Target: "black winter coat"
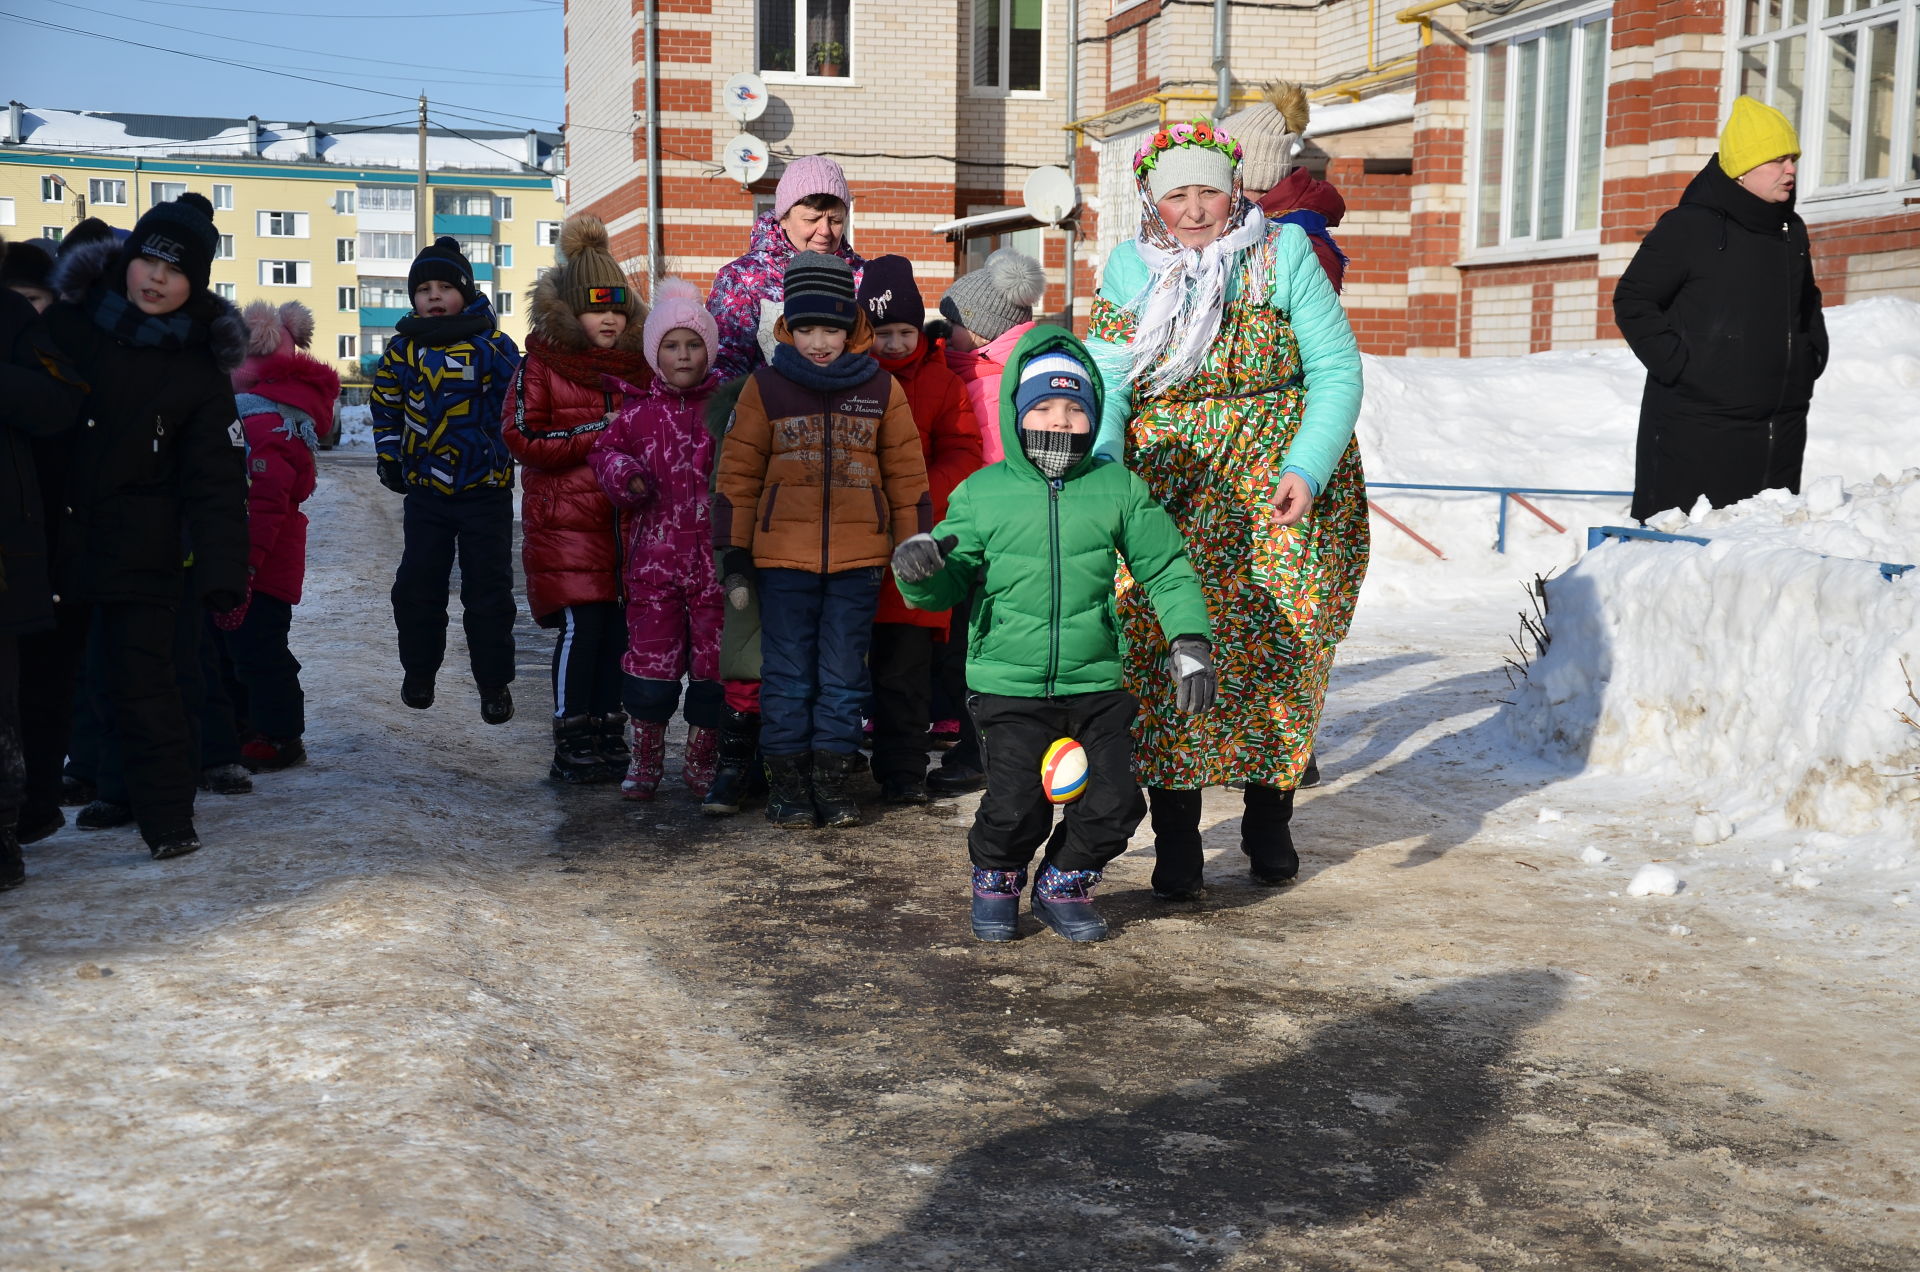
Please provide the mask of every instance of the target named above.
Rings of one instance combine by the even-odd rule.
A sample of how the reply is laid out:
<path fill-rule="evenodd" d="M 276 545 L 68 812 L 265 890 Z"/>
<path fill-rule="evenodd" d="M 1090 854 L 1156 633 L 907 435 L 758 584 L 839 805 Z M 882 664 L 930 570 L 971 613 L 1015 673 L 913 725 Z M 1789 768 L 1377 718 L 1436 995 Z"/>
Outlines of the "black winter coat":
<path fill-rule="evenodd" d="M 17 635 L 52 625 L 53 614 L 45 521 L 31 438 L 52 437 L 72 424 L 85 391 L 50 342 L 31 303 L 13 290 L 0 287 L 0 635 Z"/>
<path fill-rule="evenodd" d="M 85 292 L 117 260 L 117 243 L 88 244 L 60 258 L 52 281 L 60 297 L 43 315 L 49 334 L 90 387 L 79 425 L 69 435 L 62 456 L 65 473 L 44 485 L 55 530 L 55 586 L 65 599 L 84 602 L 136 601 L 177 605 L 185 585 L 184 561 L 192 553 L 194 596 L 238 604 L 246 590 L 249 551 L 244 438 L 228 373 L 245 358 L 247 332 L 234 306 L 204 291 L 187 301 L 207 332 L 206 343 L 173 349 L 135 345 L 97 326 L 86 308 Z"/>
<path fill-rule="evenodd" d="M 1664 214 L 1645 239 L 1615 289 L 1613 304 L 1616 323 L 1647 371 L 1638 435 L 1633 516 L 1642 520 L 1668 508 L 1690 509 L 1703 493 L 1717 507 L 1774 487 L 1798 491 L 1812 389 L 1827 360 L 1827 336 L 1804 223 L 1792 203 L 1769 203 L 1750 193 L 1720 167 L 1717 154 L 1688 186 L 1678 206 Z"/>

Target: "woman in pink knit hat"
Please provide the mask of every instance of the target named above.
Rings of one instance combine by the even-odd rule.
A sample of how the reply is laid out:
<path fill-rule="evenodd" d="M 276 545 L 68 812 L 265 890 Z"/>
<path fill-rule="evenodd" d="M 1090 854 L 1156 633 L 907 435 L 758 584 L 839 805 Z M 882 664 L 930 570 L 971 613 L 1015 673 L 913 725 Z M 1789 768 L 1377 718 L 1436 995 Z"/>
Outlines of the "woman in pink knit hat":
<path fill-rule="evenodd" d="M 843 169 L 831 159 L 815 155 L 797 158 L 787 165 L 777 185 L 773 209 L 759 218 L 752 229 L 748 251 L 718 271 L 706 305 L 718 324 L 720 348 L 714 365 L 723 382 L 744 375 L 765 362 L 758 336 L 780 316 L 787 263 L 796 253 L 809 250 L 840 256 L 850 264 L 858 281 L 865 264 L 846 240 L 851 198 Z"/>

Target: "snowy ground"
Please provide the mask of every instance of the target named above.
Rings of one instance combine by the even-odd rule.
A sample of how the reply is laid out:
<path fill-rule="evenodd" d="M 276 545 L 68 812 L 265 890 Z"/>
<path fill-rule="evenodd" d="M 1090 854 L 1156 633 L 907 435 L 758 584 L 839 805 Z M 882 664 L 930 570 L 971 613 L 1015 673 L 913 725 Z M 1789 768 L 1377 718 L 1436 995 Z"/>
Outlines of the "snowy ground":
<path fill-rule="evenodd" d="M 1328 784 L 1301 797 L 1302 882 L 1277 893 L 1244 882 L 1231 794 L 1209 793 L 1210 900 L 1165 908 L 1148 897 L 1149 836 L 1115 864 L 1104 891 L 1116 939 L 1086 950 L 1034 931 L 1010 947 L 979 947 L 965 933 L 964 802 L 886 814 L 857 832 L 781 835 L 750 819 L 713 823 L 679 795 L 636 810 L 599 791 L 554 791 L 544 781 L 543 638 L 524 632 L 519 718 L 487 729 L 453 655 L 430 714 L 399 707 L 385 594 L 399 518 L 362 452 L 323 459 L 309 587 L 295 639 L 308 671 L 311 766 L 260 780 L 254 796 L 201 802 L 202 853 L 153 864 L 130 833 L 64 833 L 29 849 L 30 886 L 0 900 L 0 1267 L 83 1269 L 1107 1269 L 1904 1268 L 1920 1261 L 1911 1052 L 1920 955 L 1912 909 L 1891 902 L 1913 874 L 1839 868 L 1810 889 L 1770 860 L 1827 842 L 1784 827 L 1697 845 L 1698 794 L 1684 774 L 1584 771 L 1566 754 L 1531 755 L 1514 727 L 1502 660 L 1533 559 L 1461 552 L 1446 565 L 1385 549 L 1337 671 L 1320 750 Z M 1628 895 L 1648 864 L 1676 871 L 1678 895 Z"/>

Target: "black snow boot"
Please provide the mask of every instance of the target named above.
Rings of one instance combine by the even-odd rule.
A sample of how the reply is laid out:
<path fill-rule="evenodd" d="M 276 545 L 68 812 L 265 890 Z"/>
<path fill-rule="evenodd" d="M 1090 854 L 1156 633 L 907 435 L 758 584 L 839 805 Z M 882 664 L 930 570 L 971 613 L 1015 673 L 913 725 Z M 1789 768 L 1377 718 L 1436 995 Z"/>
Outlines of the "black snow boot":
<path fill-rule="evenodd" d="M 60 805 L 68 807 L 80 807 L 92 801 L 96 796 L 96 787 L 93 782 L 70 774 L 63 774 L 61 781 Z"/>
<path fill-rule="evenodd" d="M 1249 859 L 1252 878 L 1261 885 L 1278 886 L 1292 882 L 1298 874 L 1299 859 L 1291 837 L 1290 824 L 1295 795 L 1294 789 L 1282 790 L 1250 782 L 1245 789 L 1245 803 L 1242 821 L 1242 850 Z"/>
<path fill-rule="evenodd" d="M 0 891 L 10 890 L 24 883 L 26 876 L 21 848 L 14 826 L 0 826 Z"/>
<path fill-rule="evenodd" d="M 601 759 L 601 775 L 592 779 L 596 782 L 619 781 L 624 774 L 629 758 L 629 748 L 626 733 L 629 718 L 623 711 L 607 715 L 590 717 L 594 748 Z"/>
<path fill-rule="evenodd" d="M 75 819 L 75 825 L 81 829 L 90 830 L 113 829 L 130 824 L 134 819 L 133 811 L 128 805 L 97 798 L 79 811 Z"/>
<path fill-rule="evenodd" d="M 851 787 L 857 773 L 865 767 L 859 754 L 848 755 L 835 752 L 817 751 L 813 753 L 813 780 L 814 802 L 821 825 L 834 828 L 852 827 L 861 824 L 861 815 Z"/>
<path fill-rule="evenodd" d="M 586 715 L 576 715 L 557 719 L 553 722 L 554 752 L 549 772 L 550 780 L 570 784 L 584 784 L 604 780 L 606 764 L 598 745 L 599 740 L 593 718 Z"/>
<path fill-rule="evenodd" d="M 155 835 L 148 841 L 152 859 L 159 860 L 183 856 L 199 850 L 202 845 L 193 826 L 189 824 L 181 828 Z"/>
<path fill-rule="evenodd" d="M 1204 896 L 1203 875 L 1204 859 L 1199 825 L 1202 808 L 1203 790 L 1149 787 L 1150 817 L 1155 840 L 1156 861 L 1151 878 L 1151 886 L 1156 899 L 1170 901 L 1197 900 Z"/>
<path fill-rule="evenodd" d="M 38 812 L 23 809 L 16 830 L 17 842 L 24 845 L 34 843 L 49 837 L 64 828 L 66 821 L 65 815 L 59 807 L 52 807 Z"/>
<path fill-rule="evenodd" d="M 810 753 L 792 756 L 766 756 L 765 763 L 769 791 L 766 806 L 766 817 L 771 824 L 783 828 L 813 828 L 819 825 L 816 814 L 811 770 L 813 757 Z"/>
<path fill-rule="evenodd" d="M 425 710 L 433 706 L 435 698 L 435 677 L 427 674 L 406 674 L 403 679 L 401 697 L 404 705 L 412 709 Z"/>
<path fill-rule="evenodd" d="M 757 749 L 761 720 L 758 713 L 746 711 L 727 711 L 720 725 L 717 767 L 708 791 L 701 804 L 701 812 L 711 816 L 724 816 L 738 813 L 746 799 L 751 795 L 761 773 Z"/>
<path fill-rule="evenodd" d="M 480 714 L 484 723 L 491 725 L 505 724 L 514 716 L 514 706 L 509 686 L 505 685 L 492 686 L 479 686 Z"/>
<path fill-rule="evenodd" d="M 219 795 L 236 795 L 253 793 L 252 774 L 240 762 L 205 766 L 200 772 L 198 783 L 200 789 Z"/>
<path fill-rule="evenodd" d="M 1307 789 L 1320 785 L 1322 779 L 1317 762 L 1317 756 L 1310 752 L 1308 759 L 1298 784 L 1298 789 Z"/>

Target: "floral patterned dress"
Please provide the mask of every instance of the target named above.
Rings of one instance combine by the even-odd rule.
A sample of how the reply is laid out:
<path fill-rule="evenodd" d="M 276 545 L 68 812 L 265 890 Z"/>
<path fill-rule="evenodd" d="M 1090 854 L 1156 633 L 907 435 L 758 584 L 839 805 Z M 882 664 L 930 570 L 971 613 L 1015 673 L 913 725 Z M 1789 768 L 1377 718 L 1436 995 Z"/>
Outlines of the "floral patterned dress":
<path fill-rule="evenodd" d="M 1143 704 L 1135 726 L 1135 768 L 1140 781 L 1151 786 L 1184 790 L 1245 780 L 1288 790 L 1296 786 L 1311 751 L 1337 642 L 1348 630 L 1368 559 L 1370 531 L 1358 444 L 1350 442 L 1307 518 L 1291 528 L 1275 524 L 1270 500 L 1305 408 L 1300 351 L 1287 316 L 1257 297 L 1243 265 L 1236 296 L 1224 310 L 1217 338 L 1200 372 L 1174 388 L 1136 401 L 1127 436 L 1127 466 L 1143 478 L 1182 531 L 1208 603 L 1220 692 L 1212 710 L 1192 717 L 1178 713 L 1166 664 L 1168 652 L 1148 599 L 1122 568 L 1116 587 L 1126 649 L 1127 686 Z M 1137 315 L 1103 298 L 1094 307 L 1089 335 L 1122 345 L 1131 339 Z"/>

